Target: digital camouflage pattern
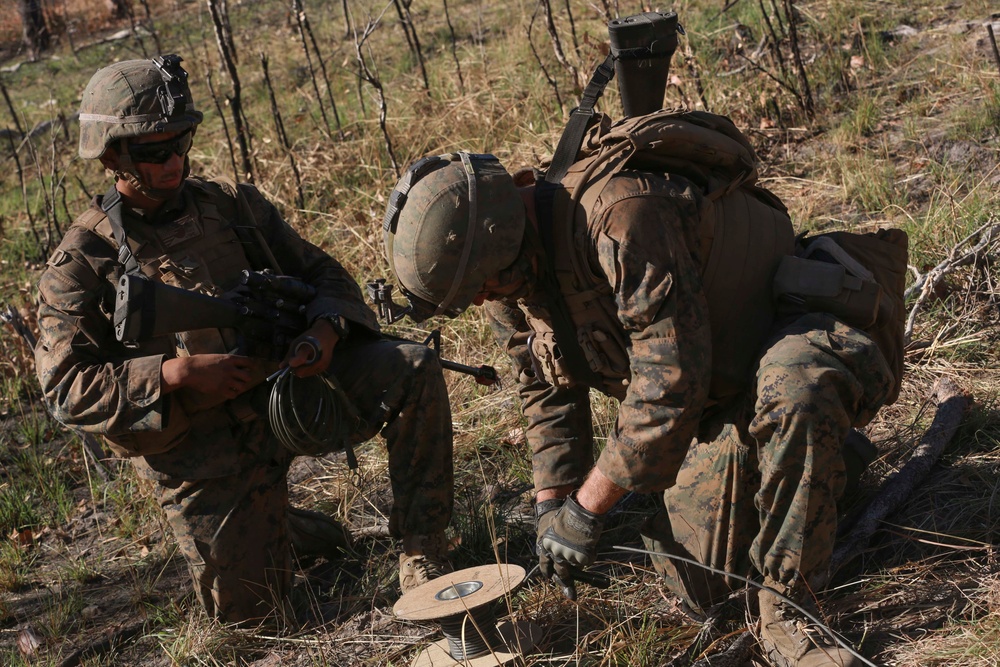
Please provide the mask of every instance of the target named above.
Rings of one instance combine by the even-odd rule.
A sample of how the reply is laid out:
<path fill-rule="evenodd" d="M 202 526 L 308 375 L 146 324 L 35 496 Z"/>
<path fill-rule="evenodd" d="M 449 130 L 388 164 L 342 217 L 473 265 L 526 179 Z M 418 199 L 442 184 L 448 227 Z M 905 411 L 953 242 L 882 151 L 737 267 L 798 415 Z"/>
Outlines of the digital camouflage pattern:
<path fill-rule="evenodd" d="M 284 600 L 291 586 L 292 564 L 287 522 L 288 494 L 285 478 L 293 455 L 277 445 L 264 420 L 256 420 L 244 432 L 248 440 L 268 441 L 274 458 L 230 476 L 196 480 L 164 480 L 158 486 L 158 498 L 185 558 L 200 601 L 209 613 L 231 621 L 258 619 L 284 610 L 275 602 Z M 354 444 L 365 442 L 381 432 L 389 451 L 389 475 L 394 502 L 389 515 L 389 533 L 398 538 L 443 534 L 449 523 L 453 505 L 453 481 L 450 413 L 447 390 L 435 352 L 421 344 L 385 340 L 347 341 L 335 354 L 330 368 L 362 417 L 350 440 Z"/>
<path fill-rule="evenodd" d="M 594 340 L 603 343 L 594 358 L 610 360 L 602 366 L 591 364 L 605 379 L 601 391 L 620 400 L 619 417 L 596 464 L 605 475 L 621 487 L 639 492 L 661 491 L 671 485 L 698 426 L 707 398 L 712 369 L 707 304 L 700 290 L 700 248 L 697 242 L 697 200 L 685 180 L 621 175 L 609 182 L 604 200 L 616 202 L 595 214 L 586 228 L 574 230 L 578 238 L 585 238 L 578 261 L 605 275 L 605 291 L 588 294 L 616 317 L 589 320 L 586 325 Z M 487 310 L 495 335 L 512 359 L 521 382 L 522 407 L 529 423 L 527 437 L 532 450 L 536 489 L 581 484 L 593 461 L 588 387 L 547 378 L 551 372 L 537 353 L 528 349 L 528 337 L 546 326 L 547 309 L 545 293 L 538 290 L 517 302 L 487 302 Z M 570 308 L 586 307 L 593 313 L 593 304 L 572 302 Z M 619 350 L 610 349 L 617 340 L 626 341 Z"/>
<path fill-rule="evenodd" d="M 746 576 L 755 570 L 799 592 L 803 579 L 816 586 L 824 581 L 836 530 L 836 504 L 846 483 L 841 449 L 850 427 L 867 424 L 885 398 L 894 379 L 882 355 L 866 334 L 821 313 L 776 325 L 770 342 L 746 341 L 758 353 L 757 378 L 747 377 L 743 394 L 719 403 L 709 397 L 712 368 L 708 305 L 701 286 L 697 196 L 676 177 L 664 178 L 624 171 L 609 183 L 595 207 L 575 229 L 577 262 L 603 278 L 605 289 L 590 293 L 616 316 L 619 331 L 606 333 L 602 342 L 628 341 L 616 354 L 628 358 L 625 374 L 604 370 L 601 391 L 620 400 L 618 419 L 596 464 L 603 474 L 625 489 L 642 492 L 664 490 L 665 511 L 651 518 L 642 529 L 648 546 Z M 545 295 L 537 293 L 518 301 L 487 303 L 494 334 L 509 353 L 519 376 L 536 490 L 566 485 L 580 486 L 594 461 L 588 387 L 570 382 L 558 387 L 539 377 L 541 361 L 527 349 L 529 337 L 538 330 L 530 323 L 545 313 Z M 655 559 L 671 588 L 698 609 L 739 584 L 695 568 Z M 594 310 L 594 304 L 569 301 L 570 308 Z"/>
<path fill-rule="evenodd" d="M 767 345 L 758 367 L 755 389 L 729 413 L 707 419 L 686 458 L 675 485 L 663 493 L 666 510 L 651 518 L 641 530 L 647 546 L 745 576 L 759 571 L 781 588 L 820 590 L 824 584 L 837 530 L 837 504 L 847 479 L 843 449 L 850 427 L 867 424 L 890 391 L 894 379 L 879 349 L 866 334 L 822 313 L 807 314 L 780 328 Z M 667 558 L 654 558 L 654 565 L 694 608 L 703 609 L 743 584 Z"/>
<path fill-rule="evenodd" d="M 39 342 L 35 359 L 40 383 L 51 413 L 62 422 L 105 437 L 119 455 L 131 457 L 139 473 L 158 482 L 158 497 L 188 563 L 198 596 L 210 612 L 230 621 L 261 618 L 286 591 L 289 573 L 285 475 L 291 458 L 272 435 L 265 418 L 268 387 L 264 383 L 224 404 L 205 408 L 205 397 L 181 390 L 165 395 L 160 392 L 160 364 L 171 355 L 224 351 L 231 332 L 218 331 L 180 341 L 165 337 L 126 348 L 114 338 L 111 321 L 116 281 L 123 269 L 97 198 L 92 208 L 70 227 L 39 281 Z M 394 502 L 389 529 L 398 536 L 444 530 L 451 514 L 451 424 L 445 384 L 435 354 L 424 346 L 379 340 L 374 314 L 366 307 L 357 284 L 337 261 L 299 237 L 252 185 L 227 188 L 225 184 L 189 179 L 178 195 L 149 217 L 127 209 L 123 215 L 130 245 L 143 273 L 168 283 L 213 294 L 223 293 L 238 283 L 241 270 L 251 265 L 231 225 L 256 225 L 284 273 L 301 278 L 317 288 L 318 297 L 306 307 L 309 321 L 321 313 L 338 312 L 351 321 L 352 335 L 330 366 L 364 419 L 351 439 L 359 443 L 381 432 L 387 442 Z M 260 379 L 273 367 L 262 363 Z"/>

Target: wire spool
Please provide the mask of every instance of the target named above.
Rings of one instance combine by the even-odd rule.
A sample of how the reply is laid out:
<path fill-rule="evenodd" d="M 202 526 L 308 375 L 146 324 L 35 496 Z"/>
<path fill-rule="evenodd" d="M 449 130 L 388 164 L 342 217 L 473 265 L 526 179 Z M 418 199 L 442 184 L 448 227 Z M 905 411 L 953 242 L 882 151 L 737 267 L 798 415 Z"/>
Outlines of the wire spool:
<path fill-rule="evenodd" d="M 493 602 L 517 589 L 525 579 L 525 570 L 518 565 L 492 564 L 453 572 L 426 583 L 404 594 L 394 605 L 394 614 L 401 619 L 420 621 L 438 621 L 445 638 L 425 648 L 414 661 L 413 667 L 491 667 L 504 665 L 531 650 L 540 641 L 541 629 L 529 621 L 497 623 Z"/>

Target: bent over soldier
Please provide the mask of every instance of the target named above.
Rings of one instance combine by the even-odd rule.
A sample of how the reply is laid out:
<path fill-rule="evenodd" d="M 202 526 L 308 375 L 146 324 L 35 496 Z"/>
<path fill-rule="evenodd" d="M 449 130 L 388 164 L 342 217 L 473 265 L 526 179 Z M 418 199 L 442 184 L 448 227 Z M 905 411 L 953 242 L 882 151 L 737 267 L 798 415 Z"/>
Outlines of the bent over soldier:
<path fill-rule="evenodd" d="M 544 181 L 544 172 L 519 171 L 516 181 L 493 156 L 459 153 L 425 158 L 412 165 L 396 186 L 384 222 L 386 254 L 415 319 L 457 315 L 471 305 L 484 305 L 496 339 L 513 360 L 531 449 L 536 502 L 537 548 L 543 575 L 560 581 L 566 594 L 574 597 L 573 574 L 594 561 L 605 515 L 626 492 L 662 492 L 665 507 L 643 525 L 644 542 L 656 552 L 681 556 L 729 573 L 760 579 L 768 588 L 804 605 L 826 582 L 837 522 L 837 503 L 847 483 L 845 444 L 852 426 L 866 425 L 892 392 L 898 378 L 869 335 L 826 312 L 777 312 L 771 286 L 781 261 L 795 252 L 795 238 L 786 211 L 776 197 L 756 186 L 755 154 L 728 119 L 703 113 L 666 119 L 697 135 L 705 155 L 732 155 L 746 186 L 733 186 L 714 168 L 669 169 L 670 161 L 627 162 L 611 170 L 606 153 L 576 162 L 556 189 Z M 859 665 L 850 651 L 837 646 L 783 599 L 763 589 L 758 596 L 763 647 L 778 666 Z M 743 583 L 663 556 L 653 558 L 667 585 L 696 611 L 706 610 Z M 619 400 L 617 421 L 595 463 L 589 397 L 592 388 Z M 613 129 L 605 118 L 583 144 L 599 148 Z M 642 126 L 619 128 L 623 135 Z"/>
<path fill-rule="evenodd" d="M 190 177 L 188 153 L 203 115 L 195 106 L 179 56 L 121 62 L 97 71 L 85 89 L 80 107 L 80 157 L 98 160 L 115 175 L 114 185 L 72 224 L 40 279 L 38 375 L 50 411 L 63 423 L 104 437 L 116 454 L 132 459 L 139 475 L 154 480 L 155 494 L 186 560 L 198 599 L 210 615 L 228 622 L 281 621 L 291 587 L 292 545 L 299 555 L 333 555 L 349 538 L 332 518 L 289 507 L 286 475 L 294 454 L 282 445 L 268 426 L 266 377 L 281 365 L 301 379 L 325 373 L 336 377 L 359 417 L 346 441 L 356 444 L 381 433 L 386 440 L 394 504 L 389 515 L 389 532 L 402 540 L 400 582 L 405 591 L 446 570 L 444 533 L 452 511 L 452 441 L 448 397 L 437 356 L 423 345 L 385 340 L 356 283 L 338 261 L 300 237 L 253 185 Z M 270 359 L 234 353 L 239 339 L 233 329 L 204 329 L 125 345 L 116 338 L 112 322 L 116 282 L 125 274 L 218 297 L 239 286 L 244 270 L 266 270 L 300 279 L 314 289 L 316 296 L 304 305 L 307 330 Z M 183 313 L 162 312 L 157 317 L 170 319 Z"/>

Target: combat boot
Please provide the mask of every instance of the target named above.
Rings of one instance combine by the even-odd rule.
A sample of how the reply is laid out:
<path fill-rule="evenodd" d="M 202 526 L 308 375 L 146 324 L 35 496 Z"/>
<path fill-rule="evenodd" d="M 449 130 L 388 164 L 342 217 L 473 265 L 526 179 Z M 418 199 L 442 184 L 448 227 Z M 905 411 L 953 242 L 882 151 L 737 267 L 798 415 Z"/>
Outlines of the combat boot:
<path fill-rule="evenodd" d="M 430 535 L 417 535 L 403 536 L 403 551 L 400 555 L 399 576 L 401 590 L 403 593 L 454 570 L 448 559 L 449 544 L 443 532 Z"/>
<path fill-rule="evenodd" d="M 862 663 L 851 653 L 834 642 L 829 635 L 799 611 L 780 598 L 765 590 L 761 590 L 759 594 L 761 646 L 765 654 L 776 667 L 861 667 Z M 782 585 L 769 581 L 765 584 L 780 591 Z"/>
<path fill-rule="evenodd" d="M 322 556 L 329 560 L 338 559 L 351 549 L 350 533 L 337 521 L 323 513 L 289 507 L 286 514 L 287 518 L 289 538 L 295 554 L 300 559 Z"/>

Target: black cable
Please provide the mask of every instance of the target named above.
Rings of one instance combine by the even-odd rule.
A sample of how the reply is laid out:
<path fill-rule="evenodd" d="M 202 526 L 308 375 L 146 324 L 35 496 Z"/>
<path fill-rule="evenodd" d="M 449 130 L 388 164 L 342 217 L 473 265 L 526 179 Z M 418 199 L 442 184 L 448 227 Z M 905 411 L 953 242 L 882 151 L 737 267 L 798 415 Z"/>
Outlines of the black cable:
<path fill-rule="evenodd" d="M 297 455 L 317 456 L 343 448 L 347 452 L 349 466 L 357 467 L 348 438 L 359 420 L 357 413 L 333 376 L 321 375 L 300 378 L 286 370 L 275 377 L 269 398 L 268 413 L 272 430 L 283 446 Z"/>

